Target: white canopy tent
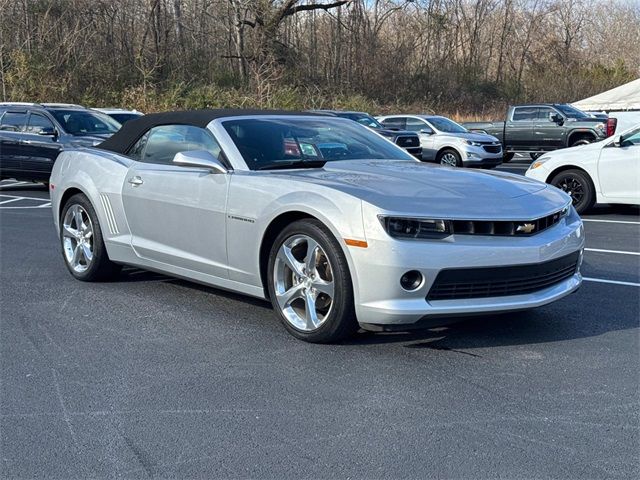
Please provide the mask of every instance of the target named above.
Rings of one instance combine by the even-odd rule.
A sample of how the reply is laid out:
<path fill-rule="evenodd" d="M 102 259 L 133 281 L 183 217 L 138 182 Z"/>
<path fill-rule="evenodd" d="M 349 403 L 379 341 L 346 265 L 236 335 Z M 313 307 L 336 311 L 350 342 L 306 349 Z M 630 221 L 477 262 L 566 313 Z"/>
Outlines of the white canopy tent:
<path fill-rule="evenodd" d="M 640 110 L 640 78 L 591 97 L 573 103 L 573 106 L 584 111 L 604 111 L 611 112 Z"/>

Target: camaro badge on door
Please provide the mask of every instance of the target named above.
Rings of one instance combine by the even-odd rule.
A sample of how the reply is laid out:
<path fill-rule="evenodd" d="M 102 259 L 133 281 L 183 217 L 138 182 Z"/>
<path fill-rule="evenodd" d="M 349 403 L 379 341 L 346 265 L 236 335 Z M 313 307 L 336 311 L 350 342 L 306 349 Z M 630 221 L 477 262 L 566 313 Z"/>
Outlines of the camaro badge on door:
<path fill-rule="evenodd" d="M 528 234 L 534 231 L 535 227 L 535 224 L 529 223 L 524 223 L 526 224 L 518 225 L 516 231 Z"/>

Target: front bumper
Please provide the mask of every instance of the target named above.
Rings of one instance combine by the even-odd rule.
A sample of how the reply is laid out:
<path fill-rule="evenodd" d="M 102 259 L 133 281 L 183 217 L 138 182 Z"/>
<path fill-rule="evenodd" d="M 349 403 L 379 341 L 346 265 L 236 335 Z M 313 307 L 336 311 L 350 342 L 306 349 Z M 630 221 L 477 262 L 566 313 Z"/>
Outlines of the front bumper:
<path fill-rule="evenodd" d="M 546 288 L 531 293 L 491 297 L 428 301 L 427 296 L 439 272 L 445 269 L 458 268 L 514 266 L 543 263 L 582 250 L 584 246 L 584 232 L 581 220 L 577 215 L 571 214 L 556 225 L 536 235 L 525 237 L 508 237 L 473 235 L 453 235 L 445 239 L 435 240 L 395 240 L 384 233 L 367 236 L 368 249 L 350 248 L 355 272 L 353 276 L 356 296 L 356 312 L 358 320 L 364 326 L 407 326 L 428 324 L 437 325 L 448 323 L 444 318 L 495 312 L 522 310 L 541 306 L 562 298 L 578 289 L 582 280 L 579 270 L 582 254 L 575 274 Z M 424 276 L 424 282 L 417 290 L 409 292 L 400 287 L 400 277 L 409 270 L 417 270 Z"/>
<path fill-rule="evenodd" d="M 502 164 L 503 156 L 502 150 L 496 153 L 487 152 L 483 147 L 477 146 L 466 146 L 463 150 L 462 162 L 465 167 L 494 167 Z"/>

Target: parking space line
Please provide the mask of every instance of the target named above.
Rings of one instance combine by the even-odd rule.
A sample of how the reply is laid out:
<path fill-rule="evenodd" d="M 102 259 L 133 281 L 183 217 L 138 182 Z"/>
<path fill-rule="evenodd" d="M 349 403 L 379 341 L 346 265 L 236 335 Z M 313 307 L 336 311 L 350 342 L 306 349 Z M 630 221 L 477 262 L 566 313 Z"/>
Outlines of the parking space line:
<path fill-rule="evenodd" d="M 1 184 L 0 185 L 0 190 L 4 189 L 6 187 L 12 187 L 16 186 L 25 185 L 31 182 L 15 182 L 17 183 Z"/>
<path fill-rule="evenodd" d="M 1 205 L 5 204 L 22 200 L 22 198 L 20 197 L 14 197 L 16 198 L 11 198 L 8 200 L 0 201 L 0 205 Z"/>
<path fill-rule="evenodd" d="M 621 251 L 615 250 L 600 249 L 592 248 L 586 248 L 583 250 L 588 251 L 601 253 L 605 253 L 620 254 L 629 255 L 640 256 L 640 253 L 638 252 Z"/>
<path fill-rule="evenodd" d="M 630 221 L 606 220 L 608 219 L 588 219 L 582 218 L 583 223 L 584 222 L 590 222 L 607 223 L 628 224 L 636 225 L 640 225 L 640 222 Z"/>
<path fill-rule="evenodd" d="M 629 286 L 640 287 L 640 283 L 629 282 L 612 280 L 602 279 L 587 277 L 583 277 L 584 282 L 585 281 L 599 283 L 611 284 Z"/>

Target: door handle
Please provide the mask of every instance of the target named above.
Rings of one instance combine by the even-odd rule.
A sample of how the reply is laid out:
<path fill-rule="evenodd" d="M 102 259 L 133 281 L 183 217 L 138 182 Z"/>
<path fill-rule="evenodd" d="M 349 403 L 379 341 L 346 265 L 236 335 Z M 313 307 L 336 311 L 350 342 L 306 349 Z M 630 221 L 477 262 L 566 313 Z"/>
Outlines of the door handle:
<path fill-rule="evenodd" d="M 141 177 L 139 176 L 135 176 L 129 179 L 128 180 L 128 181 L 131 185 L 135 187 L 140 185 L 144 183 Z"/>

